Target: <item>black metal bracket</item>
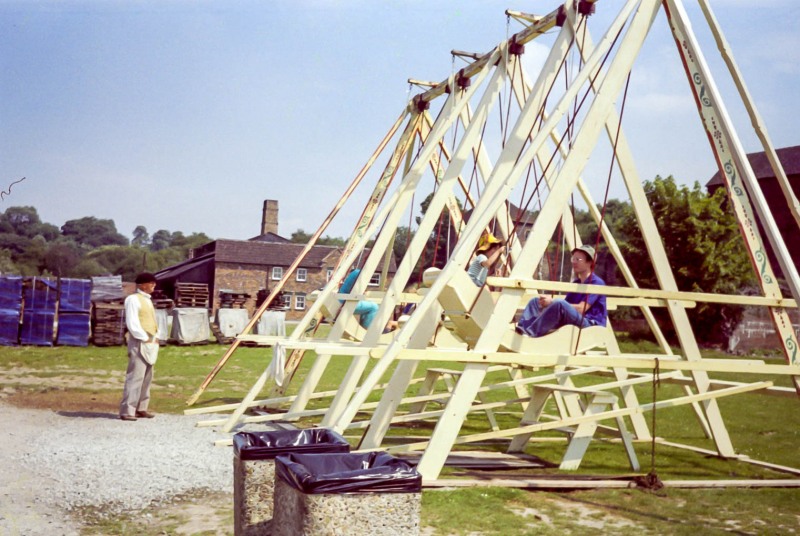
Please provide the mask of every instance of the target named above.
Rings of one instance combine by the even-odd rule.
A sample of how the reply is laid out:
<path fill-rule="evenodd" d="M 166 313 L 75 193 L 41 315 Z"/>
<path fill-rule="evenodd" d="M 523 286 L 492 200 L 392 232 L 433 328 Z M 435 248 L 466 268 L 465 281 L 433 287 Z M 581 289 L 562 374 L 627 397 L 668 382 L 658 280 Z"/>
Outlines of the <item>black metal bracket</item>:
<path fill-rule="evenodd" d="M 422 113 L 430 108 L 430 102 L 423 99 L 421 93 L 413 98 L 413 102 L 418 113 Z"/>
<path fill-rule="evenodd" d="M 472 78 L 465 76 L 463 68 L 458 73 L 455 79 L 456 85 L 462 90 L 466 89 L 466 88 L 470 87 L 471 83 L 471 79 Z"/>
<path fill-rule="evenodd" d="M 516 41 L 516 35 L 514 35 L 511 40 L 509 44 L 508 50 L 510 54 L 518 56 L 523 54 L 525 51 L 525 45 Z"/>
<path fill-rule="evenodd" d="M 555 25 L 559 27 L 563 27 L 564 23 L 565 23 L 567 18 L 566 11 L 564 5 L 560 5 L 557 12 L 556 17 Z"/>

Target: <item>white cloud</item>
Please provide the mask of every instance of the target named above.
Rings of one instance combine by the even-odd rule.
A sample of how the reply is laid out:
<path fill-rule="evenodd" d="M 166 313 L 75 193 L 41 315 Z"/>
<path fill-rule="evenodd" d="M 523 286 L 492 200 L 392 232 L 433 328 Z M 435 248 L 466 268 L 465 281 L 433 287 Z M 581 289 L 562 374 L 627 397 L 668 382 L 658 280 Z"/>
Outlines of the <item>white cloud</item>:
<path fill-rule="evenodd" d="M 657 92 L 651 92 L 637 95 L 629 99 L 630 105 L 637 111 L 643 113 L 660 115 L 667 114 L 673 115 L 679 113 L 681 114 L 690 112 L 694 109 L 694 105 L 689 96 L 687 87 L 686 94 L 681 94 Z"/>

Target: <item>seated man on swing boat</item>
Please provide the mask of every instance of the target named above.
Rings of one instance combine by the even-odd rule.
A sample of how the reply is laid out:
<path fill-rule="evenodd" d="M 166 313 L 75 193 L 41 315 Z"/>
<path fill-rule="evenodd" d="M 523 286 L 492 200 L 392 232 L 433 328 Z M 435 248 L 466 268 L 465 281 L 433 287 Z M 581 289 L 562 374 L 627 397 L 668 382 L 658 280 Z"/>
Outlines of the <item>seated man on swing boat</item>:
<path fill-rule="evenodd" d="M 545 295 L 541 295 L 530 300 L 516 325 L 516 332 L 533 337 L 540 337 L 565 325 L 573 325 L 583 328 L 594 326 L 605 326 L 607 322 L 607 307 L 605 295 L 585 294 L 570 291 L 562 300 Z M 593 272 L 596 256 L 594 248 L 586 244 L 571 250 L 571 263 L 575 279 L 571 282 L 595 285 L 605 285 L 604 281 Z"/>

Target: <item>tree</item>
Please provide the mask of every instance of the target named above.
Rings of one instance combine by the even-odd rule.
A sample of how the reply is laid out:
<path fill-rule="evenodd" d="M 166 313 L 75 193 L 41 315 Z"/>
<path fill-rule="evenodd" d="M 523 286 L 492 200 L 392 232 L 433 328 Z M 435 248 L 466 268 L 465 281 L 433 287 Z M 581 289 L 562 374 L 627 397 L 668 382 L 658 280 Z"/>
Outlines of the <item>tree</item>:
<path fill-rule="evenodd" d="M 12 232 L 13 233 L 0 233 L 0 249 L 10 252 L 14 257 L 26 252 L 30 246 L 31 238 L 18 235 Z"/>
<path fill-rule="evenodd" d="M 95 276 L 105 275 L 110 273 L 107 269 L 95 260 L 87 258 L 83 258 L 72 270 L 73 277 L 85 279 Z"/>
<path fill-rule="evenodd" d="M 189 251 L 212 240 L 203 233 L 194 233 L 187 235 L 179 231 L 158 230 L 151 238 L 145 226 L 141 224 L 134 229 L 132 245 L 128 246 L 128 240 L 117 231 L 113 220 L 85 217 L 67 221 L 60 229 L 54 225 L 42 222 L 35 207 L 11 207 L 4 212 L 0 212 L 0 272 L 32 276 L 88 277 L 106 274 L 119 274 L 129 280 L 141 270 L 156 271 L 186 259 Z"/>
<path fill-rule="evenodd" d="M 93 261 L 104 268 L 104 273 L 108 273 L 122 275 L 124 280 L 132 281 L 136 274 L 144 270 L 154 270 L 158 268 L 148 264 L 149 260 L 147 256 L 147 251 L 137 248 L 126 246 L 104 246 L 88 253 L 84 259 Z"/>
<path fill-rule="evenodd" d="M 44 254 L 43 265 L 42 269 L 60 277 L 74 277 L 73 269 L 80 263 L 82 257 L 81 252 L 73 243 L 65 242 L 57 242 L 49 246 Z"/>
<path fill-rule="evenodd" d="M 328 234 L 323 237 L 319 237 L 316 242 L 316 245 L 335 246 L 344 246 L 346 242 L 345 238 L 336 237 L 332 237 Z M 299 229 L 291 234 L 290 241 L 294 243 L 306 244 L 310 241 L 313 235 L 308 233 L 301 229 Z"/>
<path fill-rule="evenodd" d="M 37 211 L 34 207 L 24 206 L 26 207 L 9 207 L 0 217 L 0 233 L 6 233 L 16 235 L 20 237 L 31 238 L 40 235 L 47 241 L 53 240 L 60 236 L 59 229 L 54 225 L 41 222 L 40 218 Z"/>
<path fill-rule="evenodd" d="M 13 261 L 10 252 L 6 251 L 0 250 L 0 274 L 15 274 L 20 273 Z"/>
<path fill-rule="evenodd" d="M 193 233 L 186 237 L 182 232 L 177 231 L 171 234 L 169 242 L 169 247 L 181 248 L 183 250 L 187 253 L 191 249 L 212 241 L 209 237 L 203 233 Z"/>
<path fill-rule="evenodd" d="M 3 220 L 9 227 L 8 232 L 12 232 L 17 235 L 31 237 L 37 234 L 31 230 L 41 223 L 37 210 L 33 207 L 26 206 L 24 207 L 11 207 L 4 212 Z"/>
<path fill-rule="evenodd" d="M 446 264 L 450 256 L 450 252 L 455 246 L 457 239 L 456 231 L 451 221 L 449 210 L 445 207 L 441 212 L 437 223 L 432 231 L 427 243 L 424 251 L 420 258 L 416 271 L 419 273 L 420 263 L 422 268 L 433 267 L 433 266 L 441 268 Z M 421 215 L 426 215 L 434 194 L 432 191 L 420 204 Z M 416 218 L 416 221 L 419 226 L 423 218 L 421 216 Z M 457 198 L 458 209 L 462 209 L 461 202 Z"/>
<path fill-rule="evenodd" d="M 134 246 L 143 247 L 147 246 L 149 243 L 149 234 L 145 226 L 139 225 L 134 229 L 133 234 L 133 239 L 131 242 Z"/>
<path fill-rule="evenodd" d="M 178 247 L 183 246 L 186 242 L 186 238 L 182 232 L 178 231 L 171 233 L 170 237 L 169 242 L 170 247 Z"/>
<path fill-rule="evenodd" d="M 45 240 L 41 235 L 37 236 L 27 241 L 27 245 L 24 251 L 13 257 L 15 264 L 19 271 L 20 275 L 31 276 L 40 275 L 44 265 L 44 257 L 46 252 L 47 244 Z"/>
<path fill-rule="evenodd" d="M 100 219 L 93 217 L 83 217 L 83 218 L 67 221 L 61 228 L 62 235 L 72 239 L 78 244 L 94 248 L 109 245 L 128 245 L 128 239 L 118 232 L 112 219 Z"/>
<path fill-rule="evenodd" d="M 402 260 L 408 248 L 410 240 L 413 235 L 407 226 L 398 226 L 396 230 L 395 239 L 393 245 L 393 253 L 398 263 Z"/>
<path fill-rule="evenodd" d="M 677 185 L 673 177 L 662 178 L 658 176 L 651 182 L 646 180 L 644 188 L 679 288 L 684 291 L 733 294 L 754 284 L 753 271 L 743 243 L 735 216 L 726 209 L 726 192 L 722 188 L 709 197 L 696 182 L 692 188 Z M 698 303 L 697 307 L 689 310 L 689 316 L 696 329 L 696 334 L 702 342 L 717 343 L 726 341 L 741 320 L 743 309 L 739 306 Z M 655 272 L 631 206 L 620 218 L 620 225 L 629 238 L 620 247 L 640 286 L 647 288 L 658 287 Z"/>
<path fill-rule="evenodd" d="M 299 229 L 291 234 L 290 241 L 294 243 L 307 244 L 311 238 L 312 235 L 308 233 L 301 229 Z"/>
<path fill-rule="evenodd" d="M 172 239 L 172 235 L 169 231 L 161 229 L 155 232 L 152 236 L 150 247 L 151 251 L 159 251 L 166 248 L 170 247 Z"/>

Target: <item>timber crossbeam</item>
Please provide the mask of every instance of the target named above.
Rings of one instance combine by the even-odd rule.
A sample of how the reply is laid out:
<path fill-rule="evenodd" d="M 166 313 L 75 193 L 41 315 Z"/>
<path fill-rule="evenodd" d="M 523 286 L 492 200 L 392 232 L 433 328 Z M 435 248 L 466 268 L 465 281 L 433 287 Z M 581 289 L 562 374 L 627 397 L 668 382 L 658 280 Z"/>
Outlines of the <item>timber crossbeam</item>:
<path fill-rule="evenodd" d="M 794 299 L 766 297 L 693 292 L 673 291 L 601 285 L 593 285 L 531 279 L 492 277 L 487 277 L 487 284 L 494 287 L 521 289 L 530 289 L 561 292 L 573 292 L 632 298 L 648 298 L 681 302 L 687 301 L 691 302 L 731 304 L 791 308 L 797 308 L 797 303 Z"/>
<path fill-rule="evenodd" d="M 800 366 L 790 365 L 767 364 L 762 360 L 736 359 L 703 359 L 695 361 L 682 360 L 679 356 L 652 354 L 567 355 L 506 352 L 480 352 L 465 350 L 450 350 L 446 349 L 426 350 L 404 349 L 399 352 L 397 359 L 403 360 L 436 361 L 449 361 L 453 362 L 514 365 L 535 368 L 598 366 L 613 367 L 625 367 L 629 369 L 652 369 L 692 371 L 725 372 L 784 375 L 800 375 Z M 369 353 L 372 358 L 380 358 L 385 350 L 377 347 Z"/>

